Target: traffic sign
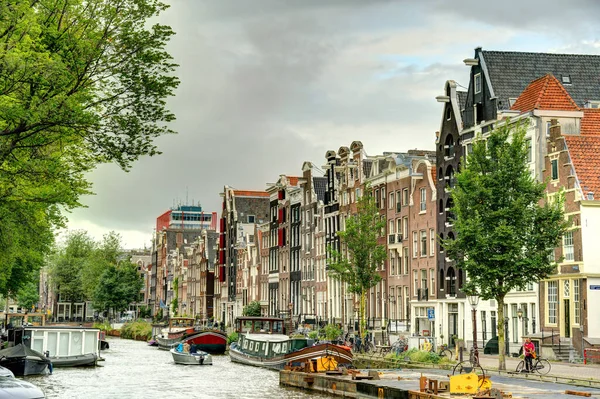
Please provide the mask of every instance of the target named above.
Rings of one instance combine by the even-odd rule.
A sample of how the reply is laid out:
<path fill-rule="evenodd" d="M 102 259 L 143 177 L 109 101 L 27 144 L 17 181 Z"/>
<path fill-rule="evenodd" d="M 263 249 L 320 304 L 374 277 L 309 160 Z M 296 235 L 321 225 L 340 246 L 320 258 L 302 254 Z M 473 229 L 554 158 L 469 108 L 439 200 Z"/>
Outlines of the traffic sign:
<path fill-rule="evenodd" d="M 429 321 L 435 320 L 435 313 L 433 308 L 428 308 L 427 311 L 427 317 Z"/>

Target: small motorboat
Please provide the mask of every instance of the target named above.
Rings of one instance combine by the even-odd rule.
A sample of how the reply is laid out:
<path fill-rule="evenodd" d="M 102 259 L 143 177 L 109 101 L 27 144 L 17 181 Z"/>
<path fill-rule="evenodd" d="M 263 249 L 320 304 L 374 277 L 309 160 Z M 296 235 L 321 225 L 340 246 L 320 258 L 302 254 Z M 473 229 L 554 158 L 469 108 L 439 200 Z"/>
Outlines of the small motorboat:
<path fill-rule="evenodd" d="M 212 365 L 212 356 L 206 352 L 200 351 L 193 352 L 188 352 L 178 351 L 178 347 L 170 349 L 173 359 L 176 364 L 191 365 Z"/>

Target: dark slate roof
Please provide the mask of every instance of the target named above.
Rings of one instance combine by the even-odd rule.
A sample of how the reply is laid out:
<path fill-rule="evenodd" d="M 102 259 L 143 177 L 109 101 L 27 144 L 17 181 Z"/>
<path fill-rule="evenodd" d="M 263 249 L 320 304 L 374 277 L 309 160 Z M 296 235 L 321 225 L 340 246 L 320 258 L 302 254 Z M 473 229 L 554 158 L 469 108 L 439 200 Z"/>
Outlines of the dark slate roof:
<path fill-rule="evenodd" d="M 313 187 L 319 201 L 324 201 L 325 199 L 325 195 L 327 184 L 327 178 L 325 177 L 313 177 Z"/>
<path fill-rule="evenodd" d="M 460 111 L 464 110 L 467 99 L 468 92 L 466 91 L 459 91 L 457 90 L 456 92 L 457 94 L 459 110 Z"/>
<path fill-rule="evenodd" d="M 509 109 L 509 98 L 518 98 L 522 91 L 534 80 L 549 73 L 555 76 L 563 85 L 573 99 L 579 106 L 583 106 L 587 100 L 600 100 L 600 55 L 553 54 L 545 53 L 508 52 L 498 51 L 482 51 L 483 59 L 487 68 L 494 92 L 499 102 L 498 109 Z M 571 84 L 565 84 L 561 78 L 566 75 L 570 76 Z"/>

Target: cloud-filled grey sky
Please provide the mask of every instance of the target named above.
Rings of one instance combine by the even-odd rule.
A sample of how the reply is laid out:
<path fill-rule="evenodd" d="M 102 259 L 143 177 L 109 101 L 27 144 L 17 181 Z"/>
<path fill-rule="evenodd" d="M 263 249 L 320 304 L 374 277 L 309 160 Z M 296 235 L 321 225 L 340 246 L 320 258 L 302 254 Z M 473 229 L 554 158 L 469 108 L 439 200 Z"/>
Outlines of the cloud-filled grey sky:
<path fill-rule="evenodd" d="M 477 45 L 490 50 L 600 54 L 600 0 L 507 0 L 502 2 L 425 0 L 164 0 L 172 6 L 158 18 L 177 32 L 168 48 L 177 63 L 181 85 L 168 105 L 178 117 L 171 127 L 179 133 L 157 139 L 162 155 L 140 159 L 128 174 L 113 165 L 102 165 L 90 175 L 96 195 L 83 198 L 86 207 L 69 214 L 69 229 L 84 229 L 97 239 L 111 230 L 120 233 L 127 248 L 149 248 L 156 218 L 177 203 L 200 202 L 205 211 L 220 211 L 220 194 L 225 184 L 240 189 L 263 190 L 281 174 L 300 175 L 303 161 L 310 161 L 320 168 L 327 150 L 349 145 L 354 140 L 362 141 L 369 155 L 417 148 L 434 150 L 435 131 L 440 128 L 441 106 L 434 97 L 442 93 L 445 81 L 451 78 L 466 87 L 469 69 L 461 61 L 472 56 Z"/>

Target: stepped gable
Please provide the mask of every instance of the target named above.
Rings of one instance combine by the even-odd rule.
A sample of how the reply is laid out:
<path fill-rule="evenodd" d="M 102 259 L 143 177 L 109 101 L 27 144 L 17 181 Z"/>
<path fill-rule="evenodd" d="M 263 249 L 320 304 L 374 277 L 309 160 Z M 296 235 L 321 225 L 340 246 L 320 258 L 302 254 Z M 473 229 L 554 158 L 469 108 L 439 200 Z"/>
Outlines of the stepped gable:
<path fill-rule="evenodd" d="M 494 51 L 482 51 L 483 59 L 496 97 L 499 101 L 498 109 L 509 109 L 509 99 L 518 97 L 533 80 L 548 73 L 558 78 L 577 105 L 582 106 L 586 101 L 597 99 L 600 92 L 600 55 L 559 54 Z"/>
<path fill-rule="evenodd" d="M 552 74 L 548 74 L 531 82 L 518 98 L 511 108 L 513 110 L 517 110 L 521 112 L 528 112 L 535 109 L 544 110 L 579 111 L 580 109 L 560 82 Z"/>

